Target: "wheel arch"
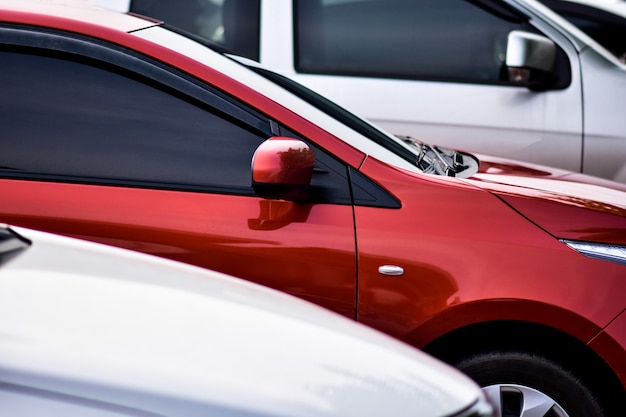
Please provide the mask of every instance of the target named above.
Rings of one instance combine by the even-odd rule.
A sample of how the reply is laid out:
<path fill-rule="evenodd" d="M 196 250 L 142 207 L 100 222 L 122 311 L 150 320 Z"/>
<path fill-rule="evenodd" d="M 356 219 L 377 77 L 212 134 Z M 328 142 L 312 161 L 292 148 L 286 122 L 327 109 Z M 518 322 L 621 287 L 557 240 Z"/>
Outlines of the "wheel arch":
<path fill-rule="evenodd" d="M 626 400 L 626 392 L 622 383 L 610 365 L 596 352 L 582 340 L 558 328 L 535 321 L 507 318 L 475 322 L 452 329 L 420 347 L 424 351 L 452 365 L 457 363 L 480 352 L 515 351 L 528 352 L 551 360 L 572 371 L 589 385 L 603 404 L 612 410 L 619 410 Z"/>

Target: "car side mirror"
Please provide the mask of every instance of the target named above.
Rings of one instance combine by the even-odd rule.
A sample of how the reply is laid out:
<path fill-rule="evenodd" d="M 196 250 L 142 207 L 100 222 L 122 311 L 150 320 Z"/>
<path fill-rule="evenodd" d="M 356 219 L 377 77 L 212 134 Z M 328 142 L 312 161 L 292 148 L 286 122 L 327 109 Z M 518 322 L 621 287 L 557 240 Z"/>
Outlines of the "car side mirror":
<path fill-rule="evenodd" d="M 553 41 L 543 36 L 528 32 L 515 30 L 509 33 L 508 38 L 505 63 L 508 71 L 509 81 L 525 86 L 532 90 L 544 90 L 551 87 L 555 81 L 554 71 L 557 47 Z"/>
<path fill-rule="evenodd" d="M 252 185 L 256 193 L 266 198 L 293 200 L 306 199 L 306 190 L 310 184 L 315 163 L 315 157 L 314 150 L 303 141 L 288 137 L 276 136 L 268 139 L 259 146 L 252 157 Z"/>

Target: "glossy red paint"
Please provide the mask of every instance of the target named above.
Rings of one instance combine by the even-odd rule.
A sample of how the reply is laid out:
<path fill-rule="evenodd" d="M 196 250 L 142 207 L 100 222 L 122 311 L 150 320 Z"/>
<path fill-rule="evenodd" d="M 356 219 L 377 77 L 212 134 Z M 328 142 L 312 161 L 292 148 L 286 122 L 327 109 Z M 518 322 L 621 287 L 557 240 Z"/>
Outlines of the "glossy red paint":
<path fill-rule="evenodd" d="M 447 330 L 481 321 L 478 314 L 455 315 L 453 307 L 470 303 L 473 309 L 491 311 L 491 320 L 536 320 L 567 331 L 586 342 L 625 308 L 623 297 L 614 295 L 611 291 L 626 292 L 626 283 L 623 266 L 589 259 L 571 250 L 483 189 L 459 185 L 455 179 L 442 178 L 433 182 L 429 178 L 396 170 L 368 159 L 362 168 L 363 172 L 376 178 L 402 201 L 401 210 L 385 210 L 362 207 L 355 208 L 359 254 L 359 320 L 403 339 L 411 337 L 426 322 L 450 314 Z M 508 299 L 512 305 L 525 301 L 545 305 L 552 315 L 534 314 L 532 309 L 517 309 L 521 314 L 512 316 L 513 307 L 506 307 Z M 403 277 L 391 277 L 378 274 L 378 266 L 390 263 L 401 266 L 406 271 Z M 579 321 L 557 319 L 557 311 L 572 312 L 579 316 Z M 425 344 L 432 341 L 423 335 L 419 339 Z M 594 300 L 602 301 L 589 303 L 590 293 L 595 293 Z"/>
<path fill-rule="evenodd" d="M 494 193 L 537 225 L 556 237 L 566 239 L 626 245 L 626 208 L 625 185 L 602 179 L 555 169 L 530 165 L 523 166 L 511 161 L 483 157 L 480 173 L 471 178 L 471 182 Z"/>
<path fill-rule="evenodd" d="M 0 194 L 12 197 L 3 202 L 0 209 L 0 221 L 123 247 L 209 268 L 237 276 L 288 292 L 336 311 L 351 318 L 355 317 L 356 289 L 355 241 L 351 207 L 294 203 L 285 201 L 226 195 L 39 182 L 2 180 L 0 184 Z"/>
<path fill-rule="evenodd" d="M 482 172 L 467 180 L 416 174 L 389 166 L 346 144 L 311 122 L 241 83 L 184 56 L 124 32 L 62 18 L 2 12 L 2 20 L 35 24 L 91 34 L 170 63 L 250 105 L 302 135 L 381 186 L 400 202 L 401 208 L 388 208 L 292 202 L 255 197 L 1 179 L 0 221 L 133 249 L 217 270 L 289 292 L 343 314 L 420 347 L 462 328 L 485 322 L 511 321 L 541 324 L 590 345 L 611 366 L 626 387 L 626 341 L 623 312 L 626 307 L 626 269 L 623 265 L 587 258 L 559 242 L 556 238 L 581 239 L 626 244 L 626 202 L 617 183 L 610 189 L 598 188 L 607 182 L 485 157 Z M 378 272 L 382 265 L 401 266 L 404 275 L 390 276 Z"/>
<path fill-rule="evenodd" d="M 282 137 L 272 137 L 262 144 L 257 149 L 252 159 L 252 179 L 254 183 L 268 184 L 309 185 L 311 181 L 313 169 L 315 162 L 315 155 L 313 149 L 301 141 L 292 138 Z"/>
<path fill-rule="evenodd" d="M 485 155 L 475 154 L 481 161 L 479 172 L 474 178 L 489 182 L 500 183 L 498 179 L 505 175 L 508 177 L 518 177 L 555 180 L 562 184 L 569 183 L 569 191 L 573 191 L 576 187 L 573 183 L 580 183 L 622 191 L 626 191 L 626 184 L 618 183 L 602 178 L 564 170 L 556 168 L 543 166 L 524 162 L 523 164 L 513 160 Z M 567 187 L 568 185 L 563 185 L 563 187 Z"/>
<path fill-rule="evenodd" d="M 555 236 L 566 239 L 626 245 L 626 225 L 624 221 L 625 210 L 620 207 L 582 199 L 570 200 L 567 204 L 535 198 L 512 197 L 514 196 L 503 196 L 503 200 L 523 213 L 529 219 Z"/>

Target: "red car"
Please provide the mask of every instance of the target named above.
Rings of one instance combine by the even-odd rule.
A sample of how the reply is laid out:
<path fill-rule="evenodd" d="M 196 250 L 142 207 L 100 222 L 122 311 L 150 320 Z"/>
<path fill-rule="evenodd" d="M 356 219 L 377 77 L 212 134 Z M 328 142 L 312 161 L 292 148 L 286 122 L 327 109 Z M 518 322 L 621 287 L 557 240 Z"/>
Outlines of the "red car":
<path fill-rule="evenodd" d="M 50 2 L 0 0 L 0 115 L 0 221 L 132 249 L 221 271 L 294 294 L 399 338 L 460 368 L 479 382 L 497 405 L 501 416 L 590 417 L 626 415 L 626 186 L 578 174 L 444 149 L 409 138 L 394 137 L 281 76 L 211 49 L 153 20 Z"/>

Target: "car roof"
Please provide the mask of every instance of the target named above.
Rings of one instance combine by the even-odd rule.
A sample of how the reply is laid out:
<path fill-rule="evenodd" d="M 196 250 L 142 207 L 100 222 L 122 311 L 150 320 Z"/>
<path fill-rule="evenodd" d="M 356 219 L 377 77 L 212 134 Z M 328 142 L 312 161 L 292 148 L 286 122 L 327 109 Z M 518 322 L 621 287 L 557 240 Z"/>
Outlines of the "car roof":
<path fill-rule="evenodd" d="M 407 415 L 438 416 L 456 412 L 476 401 L 479 388 L 458 371 L 405 344 L 295 297 L 215 272 L 130 251 L 21 228 L 11 229 L 33 244 L 0 266 L 0 381 L 4 384 L 34 387 L 42 392 L 81 393 L 85 398 L 104 403 L 121 403 L 124 407 L 143 408 L 161 415 L 192 415 L 191 410 L 251 411 L 279 415 Z"/>
<path fill-rule="evenodd" d="M 19 20 L 35 24 L 43 24 L 47 21 L 62 20 L 67 24 L 71 21 L 83 22 L 125 32 L 129 32 L 155 25 L 157 21 L 126 14 L 118 13 L 102 8 L 95 7 L 91 0 L 18 0 L 0 0 L 0 10 L 2 14 L 1 20 L 6 21 L 12 14 L 16 20 L 19 15 Z"/>

